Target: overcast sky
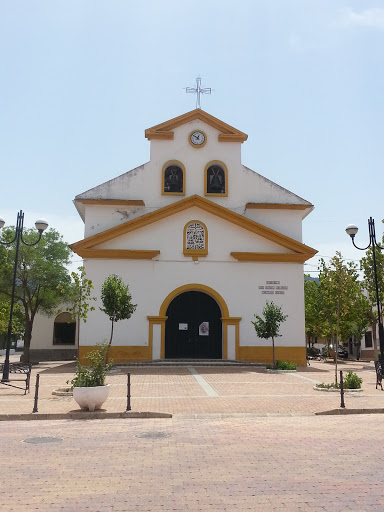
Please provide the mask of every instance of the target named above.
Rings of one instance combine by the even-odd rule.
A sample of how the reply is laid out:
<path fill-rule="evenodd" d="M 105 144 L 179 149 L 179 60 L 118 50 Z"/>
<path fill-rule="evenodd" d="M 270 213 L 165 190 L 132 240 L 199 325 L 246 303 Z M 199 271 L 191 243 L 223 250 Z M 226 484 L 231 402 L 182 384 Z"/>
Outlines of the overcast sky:
<path fill-rule="evenodd" d="M 187 0 L 45 0 L 0 0 L 0 159 L 1 187 L 0 214 L 8 224 L 15 224 L 17 211 L 24 210 L 27 226 L 42 216 L 71 243 L 83 238 L 83 225 L 72 203 L 76 195 L 149 160 L 149 143 L 144 136 L 144 130 L 195 108 L 195 97 L 184 92 L 183 87 L 194 86 L 196 77 L 200 74 L 204 86 L 214 88 L 212 95 L 203 97 L 201 106 L 205 111 L 248 134 L 248 141 L 242 145 L 242 160 L 245 165 L 313 203 L 316 209 L 303 222 L 303 242 L 317 249 L 322 256 L 333 256 L 338 249 L 345 257 L 358 260 L 363 254 L 353 248 L 344 230 L 347 224 L 353 222 L 361 228 L 356 241 L 362 246 L 368 242 L 367 218 L 374 216 L 379 239 L 383 233 L 384 99 L 384 1 L 298 0 L 209 0 L 200 3 Z M 317 270 L 316 257 L 305 266 L 306 271 Z"/>

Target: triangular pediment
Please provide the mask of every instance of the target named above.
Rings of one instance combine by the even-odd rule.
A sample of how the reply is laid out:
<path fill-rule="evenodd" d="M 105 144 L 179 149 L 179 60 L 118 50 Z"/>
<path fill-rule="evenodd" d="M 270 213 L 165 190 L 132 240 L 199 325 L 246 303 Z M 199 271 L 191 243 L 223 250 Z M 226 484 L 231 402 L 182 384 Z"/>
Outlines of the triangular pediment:
<path fill-rule="evenodd" d="M 197 207 L 224 220 L 275 243 L 291 252 L 286 254 L 286 259 L 282 260 L 283 254 L 278 256 L 279 260 L 274 260 L 268 252 L 269 261 L 305 261 L 315 255 L 317 251 L 289 237 L 226 208 L 198 195 L 194 195 L 128 221 L 82 240 L 71 245 L 73 251 L 83 257 L 138 258 L 146 259 L 154 257 L 159 254 L 159 250 L 145 251 L 122 251 L 105 249 L 100 253 L 100 245 L 137 230 L 160 221 L 190 208 Z M 232 256 L 239 260 L 248 261 L 263 261 L 263 253 L 233 252 Z"/>
<path fill-rule="evenodd" d="M 244 133 L 220 120 L 200 109 L 196 109 L 194 110 L 145 130 L 145 136 L 148 140 L 155 139 L 173 140 L 174 136 L 174 129 L 182 125 L 195 120 L 201 120 L 219 131 L 218 140 L 221 142 L 243 142 L 247 140 L 248 136 Z"/>

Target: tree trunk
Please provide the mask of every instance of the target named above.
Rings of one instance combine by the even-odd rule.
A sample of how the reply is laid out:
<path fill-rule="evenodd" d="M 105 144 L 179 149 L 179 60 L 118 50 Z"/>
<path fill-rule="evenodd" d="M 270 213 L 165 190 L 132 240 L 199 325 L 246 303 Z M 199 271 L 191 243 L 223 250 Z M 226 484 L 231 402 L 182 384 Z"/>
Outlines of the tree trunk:
<path fill-rule="evenodd" d="M 109 351 L 111 346 L 113 335 L 114 325 L 114 321 L 112 321 L 111 324 L 111 334 L 107 349 L 106 353 L 105 364 L 109 363 L 108 362 L 109 355 Z"/>
<path fill-rule="evenodd" d="M 276 367 L 275 360 L 275 352 L 274 337 L 272 337 L 272 341 L 273 355 L 273 369 L 277 368 Z"/>
<path fill-rule="evenodd" d="M 32 330 L 33 322 L 30 320 L 26 320 L 26 326 L 24 336 L 24 350 L 22 355 L 20 359 L 21 362 L 28 363 L 30 362 L 30 347 L 32 335 Z"/>
<path fill-rule="evenodd" d="M 377 361 L 378 359 L 377 339 L 377 332 L 376 334 L 377 323 L 375 315 L 373 315 L 372 320 L 372 335 L 374 354 L 374 360 Z"/>

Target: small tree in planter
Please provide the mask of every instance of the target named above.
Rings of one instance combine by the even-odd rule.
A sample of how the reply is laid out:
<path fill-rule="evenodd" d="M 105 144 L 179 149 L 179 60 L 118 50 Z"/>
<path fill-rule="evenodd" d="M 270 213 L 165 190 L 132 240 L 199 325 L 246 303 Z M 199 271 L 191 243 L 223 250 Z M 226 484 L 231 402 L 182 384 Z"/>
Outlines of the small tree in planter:
<path fill-rule="evenodd" d="M 95 349 L 89 352 L 86 357 L 90 365 L 82 365 L 78 359 L 77 361 L 75 375 L 71 382 L 73 386 L 73 397 L 82 409 L 89 409 L 90 412 L 100 408 L 107 398 L 109 394 L 109 385 L 105 384 L 106 375 L 112 366 L 113 362 L 107 363 L 105 361 L 106 353 L 108 349 L 108 345 L 106 341 L 104 343 L 96 345 Z"/>
<path fill-rule="evenodd" d="M 111 334 L 106 353 L 105 361 L 108 362 L 109 349 L 112 343 L 114 327 L 114 323 L 120 320 L 129 319 L 136 310 L 137 305 L 132 304 L 132 299 L 128 285 L 125 285 L 122 279 L 114 273 L 106 278 L 102 286 L 101 296 L 103 307 L 99 309 L 107 314 L 111 322 Z"/>
<path fill-rule="evenodd" d="M 279 333 L 280 324 L 285 321 L 288 316 L 282 313 L 282 308 L 274 304 L 272 300 L 271 304 L 267 301 L 262 313 L 265 318 L 262 318 L 256 314 L 254 315 L 256 320 L 252 322 L 254 326 L 256 333 L 259 338 L 267 339 L 272 338 L 273 367 L 275 370 L 275 348 L 274 341 L 275 337 L 281 336 Z"/>

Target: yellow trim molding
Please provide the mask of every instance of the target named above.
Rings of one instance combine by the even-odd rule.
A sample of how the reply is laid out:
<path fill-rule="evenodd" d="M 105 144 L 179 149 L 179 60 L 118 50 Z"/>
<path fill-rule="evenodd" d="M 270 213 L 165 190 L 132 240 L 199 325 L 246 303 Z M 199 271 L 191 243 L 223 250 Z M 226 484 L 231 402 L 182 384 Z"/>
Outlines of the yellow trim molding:
<path fill-rule="evenodd" d="M 184 226 L 183 235 L 183 254 L 186 256 L 191 256 L 195 262 L 199 257 L 203 257 L 207 256 L 208 252 L 208 231 L 206 225 L 202 221 L 198 220 L 191 220 Z M 188 226 L 193 223 L 198 223 L 203 227 L 205 234 L 205 249 L 187 249 L 186 244 L 186 234 Z"/>
<path fill-rule="evenodd" d="M 244 133 L 229 125 L 200 109 L 196 109 L 187 113 L 145 130 L 145 137 L 149 140 L 155 139 L 158 140 L 173 140 L 174 136 L 174 132 L 172 130 L 184 124 L 197 120 L 201 120 L 219 131 L 220 133 L 218 137 L 219 142 L 243 142 L 247 140 L 248 136 Z"/>
<path fill-rule="evenodd" d="M 235 331 L 236 335 L 236 350 L 238 350 L 239 340 L 239 330 L 238 325 L 242 317 L 230 317 L 228 308 L 226 302 L 220 294 L 208 286 L 196 283 L 183 285 L 172 291 L 164 300 L 160 307 L 159 314 L 158 316 L 148 316 L 149 324 L 149 344 L 152 348 L 153 340 L 153 324 L 161 324 L 161 359 L 165 359 L 165 326 L 167 318 L 166 313 L 170 304 L 174 298 L 183 293 L 190 291 L 200 291 L 209 295 L 215 300 L 221 309 L 222 317 L 223 355 L 223 359 L 227 359 L 227 345 L 228 341 L 227 330 L 227 325 L 233 325 L 237 326 Z"/>
<path fill-rule="evenodd" d="M 201 148 L 205 146 L 207 142 L 207 136 L 205 132 L 199 129 L 194 129 L 188 136 L 188 141 L 190 145 L 194 148 Z M 192 143 L 191 138 L 192 134 L 197 133 L 195 132 L 202 133 L 204 136 L 204 141 L 202 144 L 198 145 Z"/>
<path fill-rule="evenodd" d="M 108 229 L 100 233 L 96 234 L 70 245 L 71 249 L 77 254 L 85 249 L 89 249 L 94 248 L 98 245 L 109 241 L 133 231 L 149 225 L 192 207 L 198 207 L 203 210 L 275 243 L 287 249 L 306 256 L 306 260 L 312 258 L 318 251 L 306 245 L 237 213 L 198 195 L 192 195 L 151 212 L 130 220 L 117 226 Z"/>
<path fill-rule="evenodd" d="M 152 359 L 152 354 L 149 350 L 149 346 L 116 346 L 112 345 L 110 348 L 109 357 L 113 359 L 114 363 L 122 363 L 130 361 L 146 361 Z M 95 346 L 79 346 L 79 359 L 82 364 L 86 364 L 87 362 L 86 356 L 90 351 L 95 349 Z"/>
<path fill-rule="evenodd" d="M 108 249 L 82 249 L 80 248 L 77 252 L 78 255 L 84 258 L 114 259 L 131 259 L 150 260 L 159 255 L 161 251 L 157 250 L 130 250 Z"/>
<path fill-rule="evenodd" d="M 239 346 L 239 354 L 238 361 L 257 362 L 271 364 L 273 360 L 272 351 L 272 346 Z M 281 360 L 295 363 L 299 366 L 307 366 L 306 355 L 306 351 L 305 347 L 283 347 L 275 345 L 275 358 Z"/>
<path fill-rule="evenodd" d="M 205 196 L 226 197 L 228 196 L 228 171 L 227 167 L 222 161 L 214 160 L 208 163 L 205 168 L 204 175 L 204 194 Z M 213 165 L 216 165 L 222 168 L 224 172 L 225 176 L 225 192 L 224 194 L 216 193 L 208 193 L 207 190 L 208 186 L 207 179 L 207 172 L 208 168 Z"/>
<path fill-rule="evenodd" d="M 230 255 L 239 261 L 247 261 L 270 262 L 278 262 L 299 263 L 303 263 L 309 259 L 306 254 L 302 253 L 287 254 L 285 253 L 270 253 L 248 252 L 231 252 Z"/>
<path fill-rule="evenodd" d="M 143 200 L 134 200 L 112 199 L 75 199 L 76 202 L 87 205 L 110 205 L 139 206 L 145 206 L 145 204 Z"/>
<path fill-rule="evenodd" d="M 162 169 L 162 184 L 161 182 L 162 192 L 161 190 L 162 195 L 168 195 L 183 196 L 185 195 L 186 173 L 185 167 L 180 161 L 176 160 L 170 160 L 165 163 Z M 183 175 L 183 187 L 182 192 L 165 192 L 164 189 L 164 185 L 165 171 L 170 165 L 174 165 L 180 167 L 182 171 Z"/>
<path fill-rule="evenodd" d="M 246 205 L 246 209 L 276 209 L 299 210 L 304 210 L 308 208 L 313 208 L 313 204 L 301 204 L 269 203 L 247 203 Z"/>

